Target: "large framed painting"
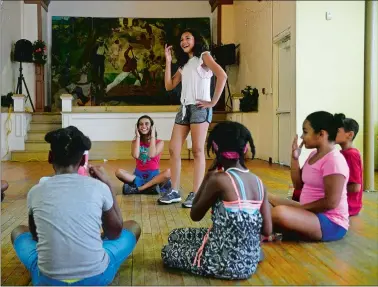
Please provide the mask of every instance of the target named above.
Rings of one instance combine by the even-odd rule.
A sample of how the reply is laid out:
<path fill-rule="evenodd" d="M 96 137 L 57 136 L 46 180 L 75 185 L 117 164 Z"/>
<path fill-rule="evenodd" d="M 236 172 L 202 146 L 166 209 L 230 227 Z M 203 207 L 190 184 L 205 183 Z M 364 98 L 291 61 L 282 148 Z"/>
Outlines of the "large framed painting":
<path fill-rule="evenodd" d="M 180 84 L 174 91 L 167 92 L 164 87 L 165 58 L 164 53 L 164 45 L 168 43 L 173 45 L 174 50 L 179 49 L 179 39 L 182 31 L 188 27 L 199 31 L 204 42 L 210 47 L 211 43 L 210 18 L 183 18 L 161 19 L 133 18 L 95 18 L 52 16 L 51 81 L 51 97 L 52 109 L 56 111 L 61 109 L 60 95 L 70 93 L 74 98 L 73 105 L 84 106 L 99 106 L 104 105 L 117 106 L 140 105 L 179 105 Z M 173 52 L 172 74 L 177 70 L 176 60 Z"/>

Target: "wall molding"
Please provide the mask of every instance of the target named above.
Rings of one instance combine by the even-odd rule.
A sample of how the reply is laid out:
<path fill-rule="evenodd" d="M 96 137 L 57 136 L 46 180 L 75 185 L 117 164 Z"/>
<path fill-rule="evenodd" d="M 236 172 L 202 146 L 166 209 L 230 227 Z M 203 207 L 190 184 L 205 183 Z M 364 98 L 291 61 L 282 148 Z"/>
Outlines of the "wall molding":
<path fill-rule="evenodd" d="M 40 5 L 46 10 L 44 11 L 48 11 L 48 7 L 50 3 L 50 0 L 24 0 L 24 3 L 27 4 L 35 4 Z"/>
<path fill-rule="evenodd" d="M 222 5 L 231 5 L 233 4 L 233 0 L 209 0 L 209 3 L 211 7 L 211 12 L 213 12 L 216 8 L 221 6 Z"/>

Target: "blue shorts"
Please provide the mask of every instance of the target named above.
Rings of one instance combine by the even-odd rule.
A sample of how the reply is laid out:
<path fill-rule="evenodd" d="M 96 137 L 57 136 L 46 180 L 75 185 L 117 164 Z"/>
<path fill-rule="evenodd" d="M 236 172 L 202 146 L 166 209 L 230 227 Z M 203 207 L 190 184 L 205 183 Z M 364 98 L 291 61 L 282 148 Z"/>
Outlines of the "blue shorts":
<path fill-rule="evenodd" d="M 66 282 L 50 278 L 42 274 L 39 270 L 38 265 L 37 242 L 33 240 L 30 232 L 23 233 L 16 238 L 14 242 L 14 248 L 19 259 L 23 263 L 30 273 L 32 280 L 32 284 L 35 286 L 105 286 L 110 284 L 113 280 L 118 270 L 122 264 L 132 252 L 136 245 L 136 239 L 134 234 L 130 231 L 124 229 L 118 239 L 114 240 L 103 240 L 103 247 L 109 256 L 110 261 L 108 267 L 103 273 L 71 283 Z"/>
<path fill-rule="evenodd" d="M 334 241 L 342 239 L 345 235 L 347 231 L 346 229 L 339 225 L 331 221 L 327 216 L 322 213 L 315 214 L 318 218 L 320 223 L 322 234 L 322 241 Z"/>
<path fill-rule="evenodd" d="M 134 180 L 134 185 L 135 183 L 136 187 L 139 187 L 145 184 L 150 181 L 161 172 L 158 170 L 153 170 L 141 171 L 137 169 L 135 169 L 134 174 L 136 176 Z"/>

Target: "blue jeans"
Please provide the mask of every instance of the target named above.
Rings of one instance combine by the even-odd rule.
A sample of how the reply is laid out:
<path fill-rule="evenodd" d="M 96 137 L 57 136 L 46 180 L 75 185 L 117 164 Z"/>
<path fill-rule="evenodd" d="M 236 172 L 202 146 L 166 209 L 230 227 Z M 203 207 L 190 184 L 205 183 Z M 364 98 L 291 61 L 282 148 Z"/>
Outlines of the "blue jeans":
<path fill-rule="evenodd" d="M 130 231 L 124 229 L 118 239 L 114 240 L 109 240 L 105 239 L 103 242 L 103 247 L 109 256 L 110 260 L 108 267 L 103 273 L 87 278 L 70 283 L 50 278 L 41 273 L 38 266 L 37 242 L 33 240 L 30 232 L 23 233 L 16 238 L 14 242 L 14 248 L 19 259 L 23 263 L 30 273 L 33 285 L 36 286 L 105 286 L 110 284 L 113 280 L 118 270 L 122 264 L 132 252 L 136 245 L 136 239 L 134 234 Z"/>

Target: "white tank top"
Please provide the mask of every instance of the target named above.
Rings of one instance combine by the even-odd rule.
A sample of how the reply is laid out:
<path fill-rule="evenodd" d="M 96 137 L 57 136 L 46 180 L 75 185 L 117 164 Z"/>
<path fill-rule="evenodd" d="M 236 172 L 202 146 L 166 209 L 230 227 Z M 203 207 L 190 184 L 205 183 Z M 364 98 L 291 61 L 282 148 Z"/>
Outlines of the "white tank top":
<path fill-rule="evenodd" d="M 212 71 L 207 67 L 202 66 L 204 63 L 202 58 L 205 53 L 211 54 L 209 53 L 211 52 L 205 51 L 199 57 L 195 56 L 189 59 L 182 69 L 180 68 L 179 70 L 182 75 L 182 84 L 181 99 L 181 104 L 185 106 L 186 105 L 196 104 L 198 100 L 211 101 L 210 92 L 211 77 L 213 76 Z"/>

